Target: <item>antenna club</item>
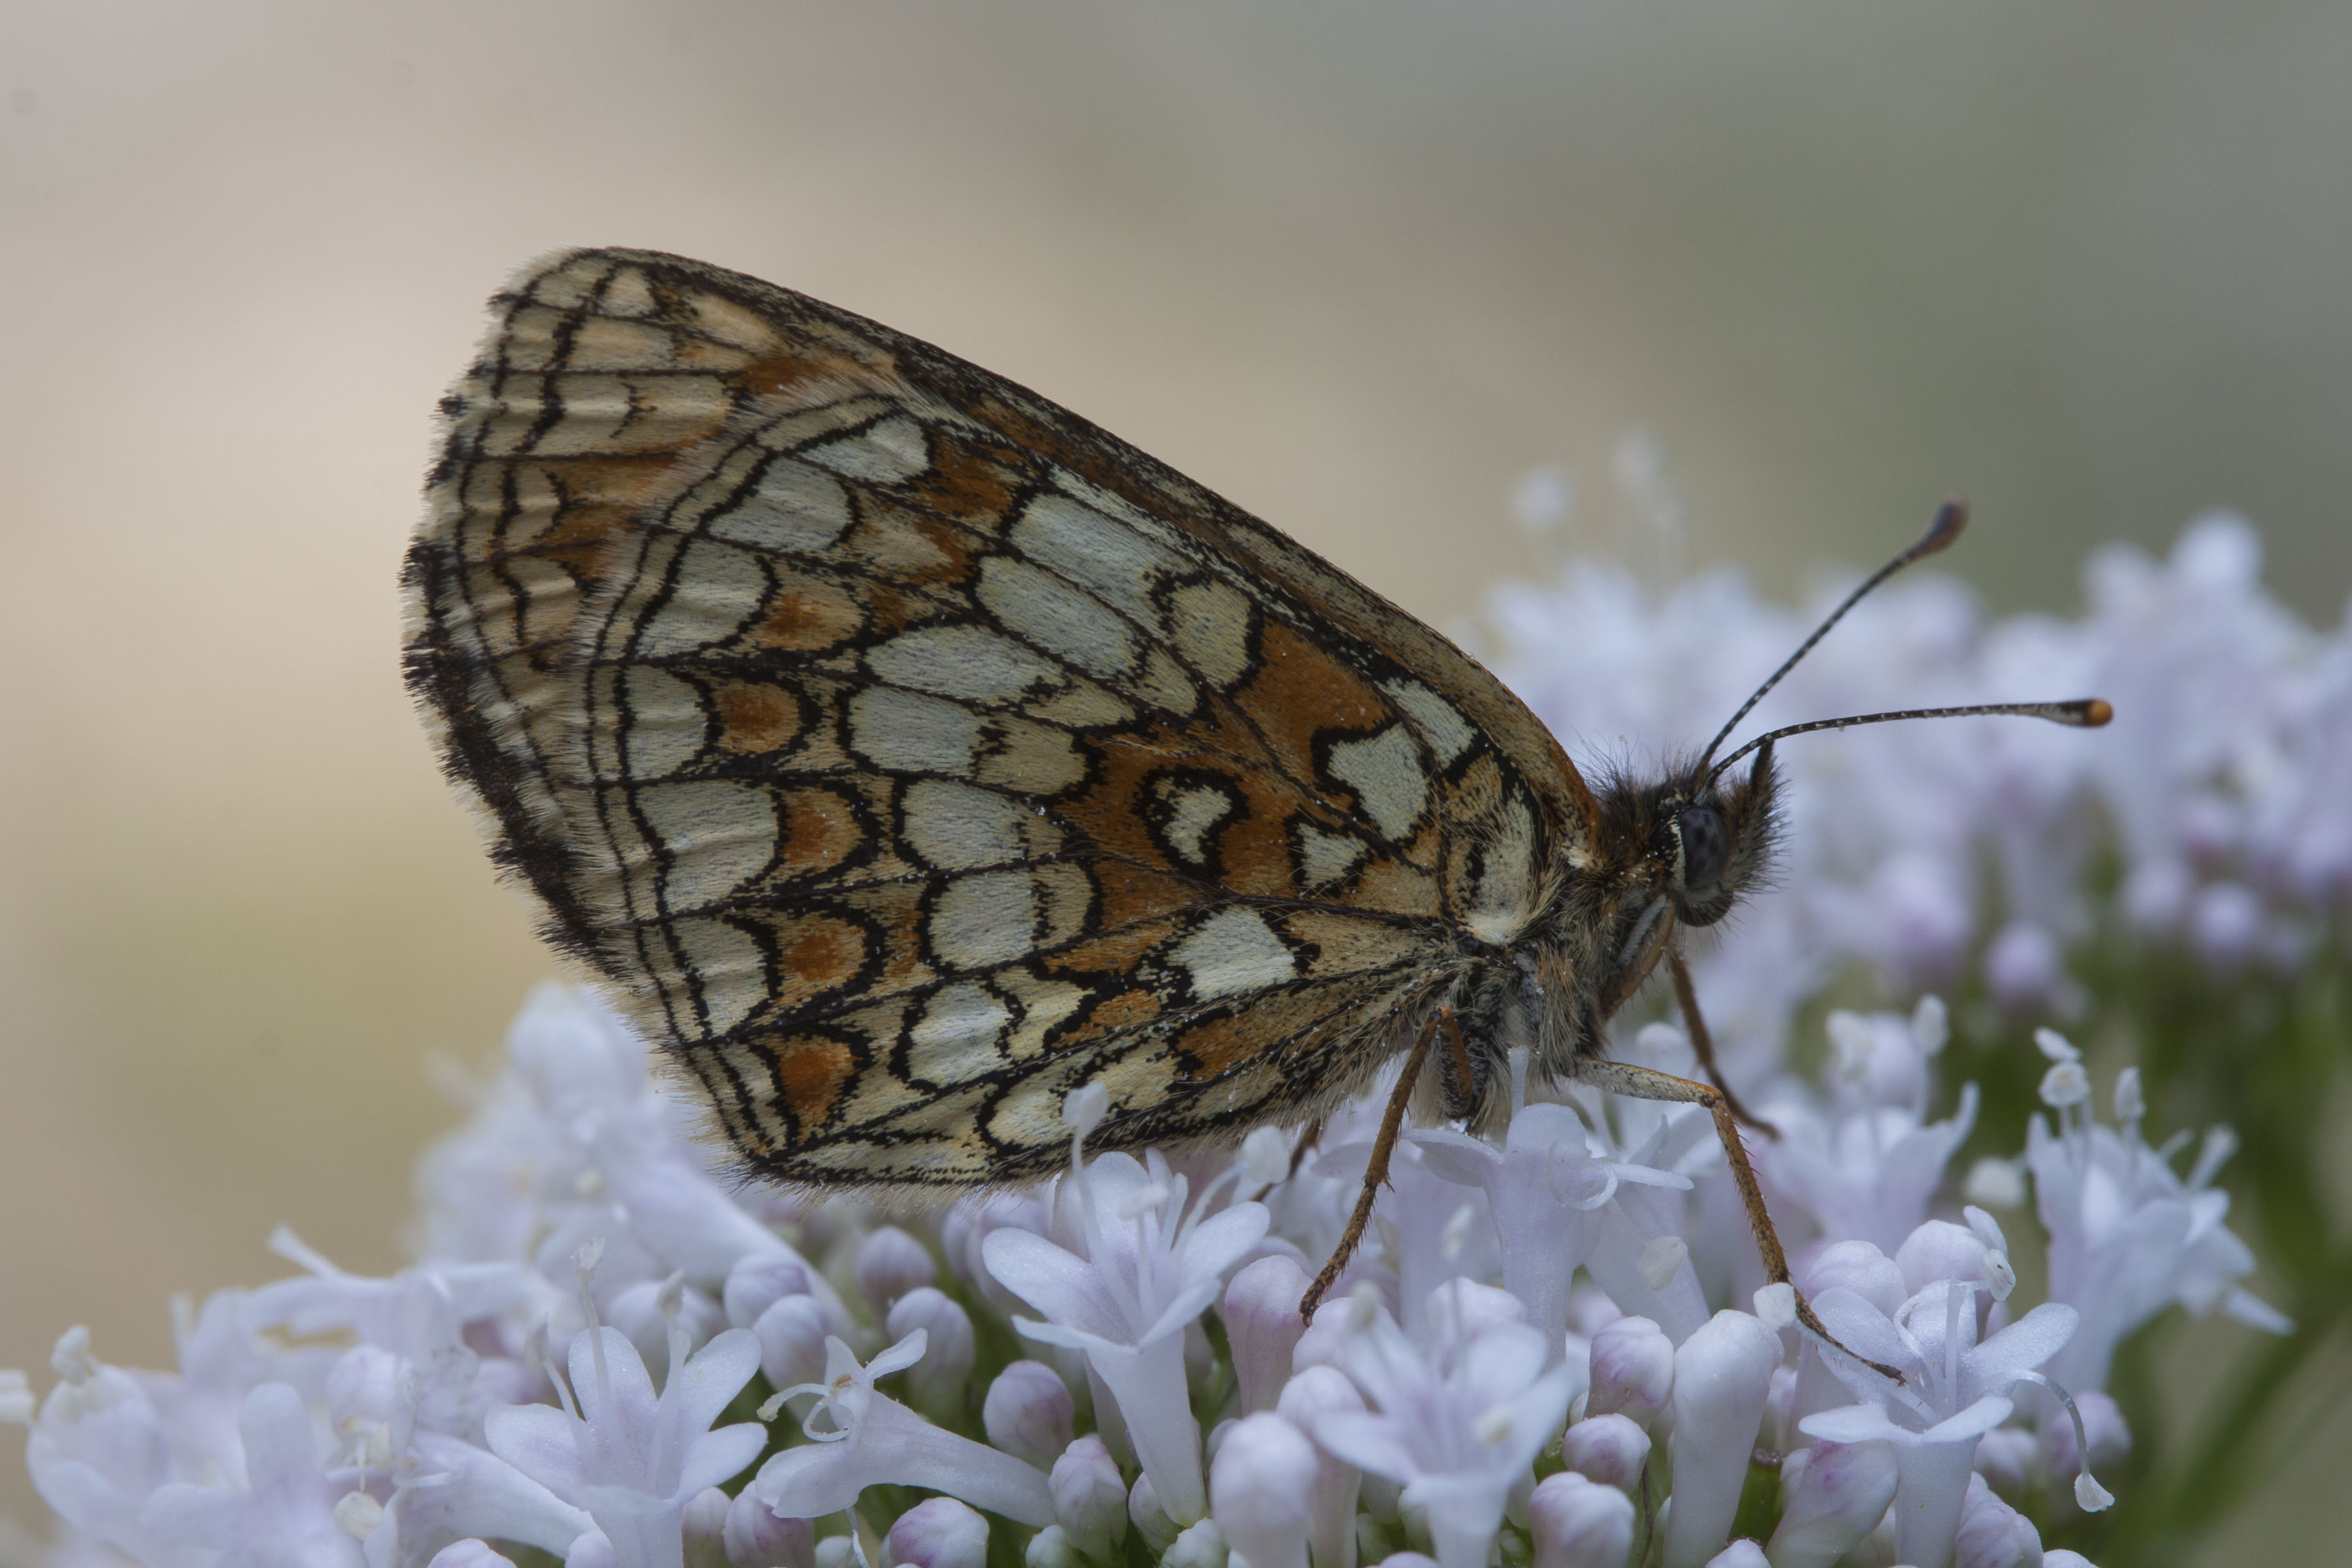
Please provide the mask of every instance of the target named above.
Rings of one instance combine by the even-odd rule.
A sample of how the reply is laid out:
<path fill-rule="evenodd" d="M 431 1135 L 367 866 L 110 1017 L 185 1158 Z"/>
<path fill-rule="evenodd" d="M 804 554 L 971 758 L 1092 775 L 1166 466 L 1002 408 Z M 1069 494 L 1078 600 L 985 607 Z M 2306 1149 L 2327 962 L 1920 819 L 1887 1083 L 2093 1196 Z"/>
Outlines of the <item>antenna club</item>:
<path fill-rule="evenodd" d="M 2094 698 L 2086 700 L 2082 704 L 2083 726 L 2092 728 L 2102 727 L 2110 722 L 2114 715 L 2114 710 L 2106 700 Z"/>
<path fill-rule="evenodd" d="M 1958 496 L 1948 497 L 1939 508 L 1927 531 L 1914 548 L 1913 556 L 1923 556 L 1941 552 L 1957 540 L 1965 528 L 1969 516 L 1967 502 Z"/>

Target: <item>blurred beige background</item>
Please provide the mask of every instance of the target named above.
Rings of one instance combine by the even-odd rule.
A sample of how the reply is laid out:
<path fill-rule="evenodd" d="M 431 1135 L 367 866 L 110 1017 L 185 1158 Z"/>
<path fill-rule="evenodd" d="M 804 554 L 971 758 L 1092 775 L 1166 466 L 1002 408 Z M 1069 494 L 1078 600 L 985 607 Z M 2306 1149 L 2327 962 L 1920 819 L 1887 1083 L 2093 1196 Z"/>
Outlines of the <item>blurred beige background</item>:
<path fill-rule="evenodd" d="M 486 294 L 526 258 L 562 244 L 625 243 L 682 251 L 790 284 L 937 342 L 1082 411 L 1303 538 L 1427 618 L 1462 625 L 1494 576 L 1538 564 L 1507 503 L 1528 465 L 1564 462 L 1580 479 L 1585 542 L 1614 537 L 1607 454 L 1636 425 L 1667 437 L 1698 563 L 1738 562 L 1784 591 L 1825 560 L 1876 557 L 1959 489 L 1980 521 L 1953 566 L 2002 607 L 2072 605 L 2083 551 L 2113 535 L 2161 543 L 2204 506 L 2245 510 L 2271 541 L 2271 578 L 2309 616 L 2333 621 L 2352 582 L 2352 9 L 2336 0 L 1970 4 L 1272 0 L 625 4 L 9 1 L 0 11 L 0 1363 L 36 1370 L 58 1329 L 87 1321 L 107 1360 L 166 1363 L 165 1296 L 282 1273 L 261 1244 L 281 1219 L 352 1268 L 394 1268 L 411 1156 L 449 1116 L 427 1089 L 428 1055 L 480 1059 L 544 961 L 437 778 L 397 682 L 395 575 L 439 391 L 467 360 Z M 0 1514 L 36 1518 L 16 1436 L 0 1434 Z M 2210 1560 L 2280 1546 L 2273 1516 Z M 2273 1495 L 2325 1484 L 2315 1449 Z"/>

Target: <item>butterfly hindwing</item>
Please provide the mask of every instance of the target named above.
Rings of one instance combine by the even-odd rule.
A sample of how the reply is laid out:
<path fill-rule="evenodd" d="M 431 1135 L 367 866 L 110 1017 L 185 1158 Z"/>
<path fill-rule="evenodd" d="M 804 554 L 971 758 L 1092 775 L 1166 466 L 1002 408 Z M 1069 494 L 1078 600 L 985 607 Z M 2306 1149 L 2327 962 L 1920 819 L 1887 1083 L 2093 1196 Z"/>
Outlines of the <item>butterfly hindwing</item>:
<path fill-rule="evenodd" d="M 503 295 L 481 359 L 447 401 L 448 439 L 409 564 L 411 683 L 442 726 L 451 772 L 479 795 L 506 860 L 546 904 L 551 934 L 609 976 L 642 1028 L 700 1080 L 750 1169 L 827 1184 L 951 1188 L 1037 1174 L 1061 1154 L 1060 1097 L 1087 1080 L 1112 1091 L 1100 1147 L 1203 1136 L 1229 1124 L 1297 1119 L 1360 1086 L 1468 942 L 1507 936 L 1539 909 L 1549 868 L 1590 831 L 1590 797 L 1559 747 L 1517 701 L 1451 645 L 1300 547 L 1072 416 L 931 347 L 757 280 L 655 253 L 593 250 L 536 263 Z"/>

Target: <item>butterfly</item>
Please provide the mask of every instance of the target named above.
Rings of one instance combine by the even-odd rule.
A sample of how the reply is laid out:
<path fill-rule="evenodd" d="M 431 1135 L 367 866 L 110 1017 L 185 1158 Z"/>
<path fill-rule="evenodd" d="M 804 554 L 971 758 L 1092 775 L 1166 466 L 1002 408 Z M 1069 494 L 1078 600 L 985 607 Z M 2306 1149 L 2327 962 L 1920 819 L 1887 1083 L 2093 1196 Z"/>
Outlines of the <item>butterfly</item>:
<path fill-rule="evenodd" d="M 1349 1237 L 1360 1233 L 1406 1110 L 1485 1126 L 1507 1110 L 1510 1052 L 1524 1048 L 1537 1072 L 1709 1107 L 1768 1238 L 1726 1090 L 1605 1059 L 1607 1021 L 1665 960 L 1703 1046 L 1678 935 L 1720 920 L 1768 866 L 1779 786 L 1769 736 L 1737 776 L 1706 758 L 1593 789 L 1536 716 L 1453 643 L 1287 537 L 1037 395 L 887 328 L 758 279 L 659 252 L 593 248 L 537 260 L 497 296 L 480 355 L 442 403 L 442 444 L 405 567 L 407 682 L 508 874 L 537 898 L 548 940 L 591 969 L 673 1067 L 696 1083 L 746 1175 L 887 1197 L 935 1195 L 1045 1176 L 1067 1156 L 1064 1097 L 1089 1084 L 1108 1094 L 1094 1148 L 1233 1142 L 1256 1125 L 1307 1126 L 1406 1057 Z"/>

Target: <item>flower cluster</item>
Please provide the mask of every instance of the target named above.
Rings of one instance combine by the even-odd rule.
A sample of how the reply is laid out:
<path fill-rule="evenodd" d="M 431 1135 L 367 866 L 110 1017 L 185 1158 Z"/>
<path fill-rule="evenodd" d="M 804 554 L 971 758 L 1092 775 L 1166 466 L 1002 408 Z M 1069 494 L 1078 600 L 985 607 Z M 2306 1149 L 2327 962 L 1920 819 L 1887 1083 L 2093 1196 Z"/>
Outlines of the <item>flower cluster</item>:
<path fill-rule="evenodd" d="M 1909 989 L 1951 984 L 1979 962 L 1990 991 L 2011 1008 L 2074 1011 L 2084 1000 L 2064 960 L 2092 923 L 2092 873 L 2119 865 L 2121 915 L 2140 939 L 2187 950 L 2214 974 L 2273 973 L 2297 966 L 2352 904 L 2352 620 L 2329 634 L 2311 631 L 2261 588 L 2259 538 L 2241 518 L 2215 515 L 2194 523 L 2160 563 L 2130 546 L 2109 546 L 2090 563 L 2087 616 L 2071 622 L 2028 615 L 1990 624 L 1963 587 L 1933 574 L 1897 580 L 1864 601 L 1772 692 L 1742 733 L 1792 721 L 1924 707 L 2095 695 L 2112 701 L 2116 719 L 2096 736 L 1997 717 L 1891 725 L 1793 742 L 1780 749 L 1789 810 L 1780 877 L 1697 966 L 1718 1039 L 1768 1070 L 1798 1002 L 1856 963 Z M 1654 596 L 1616 569 L 1579 562 L 1549 584 L 1511 586 L 1495 595 L 1492 664 L 1580 757 L 1614 757 L 1637 766 L 1697 745 L 1798 643 L 1814 616 L 1765 603 L 1735 574 L 1704 574 Z"/>
<path fill-rule="evenodd" d="M 1360 1563 L 2019 1563 L 2041 1551 L 2030 1510 L 2106 1505 L 2093 1468 L 2129 1441 L 2097 1386 L 2115 1339 L 2172 1301 L 2276 1324 L 2234 1281 L 2251 1267 L 2209 1182 L 2220 1144 L 2184 1179 L 2141 1141 L 2128 1079 L 2120 1130 L 2094 1123 L 2063 1040 L 2024 1155 L 2050 1235 L 2054 1300 L 2012 1314 L 2007 1241 L 1981 1207 L 1955 1223 L 1928 1214 L 1960 1124 L 1923 1121 L 1941 1011 L 1832 1020 L 1839 1046 L 1823 1086 L 1779 1085 L 1759 1165 L 1790 1227 L 1801 1282 L 1843 1348 L 1800 1337 L 1787 1286 L 1737 1292 L 1721 1259 L 1744 1255 L 1725 1162 L 1704 1113 L 1529 1086 L 1492 1142 L 1441 1128 L 1409 1136 L 1365 1247 L 1309 1324 L 1296 1307 L 1361 1176 L 1373 1100 L 1299 1160 L 1271 1130 L 1222 1161 L 1085 1153 L 1106 1101 L 1098 1088 L 1070 1096 L 1071 1167 L 1039 1191 L 896 1220 L 842 1200 L 807 1206 L 729 1188 L 625 1028 L 584 995 L 550 986 L 524 1012 L 469 1123 L 424 1161 L 425 1261 L 387 1280 L 353 1277 L 281 1234 L 296 1278 L 214 1297 L 182 1323 L 176 1373 L 107 1366 L 78 1329 L 60 1340 L 38 1415 L 16 1382 L 35 1483 L 79 1538 L 146 1564 L 486 1565 L 530 1549 L 572 1564 L 841 1568 L 851 1559 L 982 1568 L 992 1528 L 1017 1531 L 1031 1568 L 1108 1568 L 1140 1550 L 1172 1568 L 1353 1568 Z M 1731 1542 L 1762 1449 L 1778 1457 L 1777 1506 Z M 1669 1064 L 1686 1045 L 1654 1025 L 1639 1048 Z"/>
<path fill-rule="evenodd" d="M 472 1568 L 561 1562 L 581 1568 L 982 1568 L 1018 1553 L 1029 1568 L 1519 1568 L 2082 1563 L 2041 1536 L 2101 1510 L 2132 1438 L 2105 1387 L 2118 1343 L 2171 1306 L 2279 1331 L 2213 1179 L 2233 1149 L 2226 1129 L 2148 1146 L 2137 1073 L 2113 1081 L 2108 1124 L 2075 1046 L 2040 1029 L 2041 1112 L 1980 1130 L 1986 1099 L 1944 1072 L 1951 1021 L 1933 994 L 1905 1012 L 1829 1014 L 1818 1074 L 1787 1070 L 1800 1005 L 1855 965 L 1914 995 L 1979 963 L 1995 997 L 2063 1018 L 2095 856 L 2112 850 L 2130 929 L 2231 974 L 2302 962 L 2352 885 L 2352 637 L 2315 637 L 2260 596 L 2242 526 L 2194 529 L 2166 566 L 2116 553 L 2095 569 L 2089 619 L 1982 626 L 1958 590 L 1929 580 L 1867 603 L 1773 700 L 1810 714 L 2096 690 L 2117 700 L 2112 742 L 2018 724 L 1892 727 L 1790 751 L 1790 864 L 1779 888 L 1701 961 L 1700 987 L 1744 1097 L 1775 1134 L 1751 1147 L 1796 1278 L 1834 1342 L 1801 1330 L 1790 1288 L 1767 1282 L 1708 1117 L 1535 1079 L 1515 1059 L 1509 1111 L 1488 1133 L 1416 1128 L 1400 1143 L 1364 1244 L 1310 1323 L 1296 1309 L 1360 1190 L 1383 1093 L 1331 1119 L 1310 1145 L 1265 1127 L 1228 1155 L 1089 1152 L 1107 1101 L 1097 1087 L 1069 1096 L 1070 1163 L 1055 1181 L 918 1215 L 742 1188 L 723 1173 L 688 1100 L 649 1074 L 645 1046 L 590 996 L 551 985 L 532 997 L 463 1125 L 421 1162 L 418 1263 L 388 1279 L 357 1277 L 281 1232 L 293 1277 L 180 1310 L 176 1372 L 110 1366 L 79 1329 L 58 1341 L 47 1393 L 0 1372 L 0 1420 L 26 1425 L 33 1481 L 63 1522 L 58 1563 Z M 1801 629 L 1722 577 L 1652 600 L 1619 575 L 1580 567 L 1502 600 L 1506 672 L 1569 740 L 1659 751 L 1695 713 L 1728 712 Z M 2026 1308 L 1999 1210 L 2021 1218 L 2031 1186 L 2050 1299 Z M 1679 1029 L 1628 1020 L 1619 1054 L 1683 1075 L 1695 1064 Z M 1953 1171 L 1972 1136 L 2015 1153 Z"/>

